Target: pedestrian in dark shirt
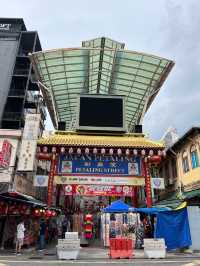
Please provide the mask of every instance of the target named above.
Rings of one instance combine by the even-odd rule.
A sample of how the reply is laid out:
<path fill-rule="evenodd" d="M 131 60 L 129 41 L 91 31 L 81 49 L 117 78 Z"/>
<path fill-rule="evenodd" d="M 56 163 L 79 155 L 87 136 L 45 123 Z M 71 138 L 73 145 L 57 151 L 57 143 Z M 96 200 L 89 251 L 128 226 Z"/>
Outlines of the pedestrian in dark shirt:
<path fill-rule="evenodd" d="M 42 219 L 40 224 L 39 237 L 39 250 L 42 251 L 45 247 L 45 238 L 46 228 L 46 224 L 44 219 Z"/>

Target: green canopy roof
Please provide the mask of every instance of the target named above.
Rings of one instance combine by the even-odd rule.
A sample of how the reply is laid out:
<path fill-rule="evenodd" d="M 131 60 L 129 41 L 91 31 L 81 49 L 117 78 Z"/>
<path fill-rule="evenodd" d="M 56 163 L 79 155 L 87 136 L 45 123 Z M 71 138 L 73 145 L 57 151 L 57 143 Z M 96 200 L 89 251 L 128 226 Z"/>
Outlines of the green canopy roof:
<path fill-rule="evenodd" d="M 82 93 L 124 95 L 126 100 L 126 118 L 127 128 L 130 133 L 133 129 L 134 125 L 140 123 L 143 116 L 155 97 L 174 64 L 172 61 L 148 54 L 132 51 L 124 50 L 124 44 L 105 38 L 100 38 L 83 42 L 81 48 L 68 48 L 37 52 L 29 55 L 37 75 L 38 80 L 49 110 L 54 126 L 57 127 L 59 121 L 66 121 L 66 129 L 73 130 L 76 120 L 76 114 L 77 96 Z"/>

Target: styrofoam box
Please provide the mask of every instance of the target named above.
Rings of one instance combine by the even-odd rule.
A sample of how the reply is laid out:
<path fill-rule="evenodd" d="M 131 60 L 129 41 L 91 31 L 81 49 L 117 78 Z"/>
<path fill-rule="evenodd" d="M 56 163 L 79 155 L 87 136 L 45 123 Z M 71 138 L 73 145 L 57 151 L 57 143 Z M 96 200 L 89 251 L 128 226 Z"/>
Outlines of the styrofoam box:
<path fill-rule="evenodd" d="M 72 259 L 77 259 L 80 251 L 79 249 L 73 250 L 61 250 L 57 249 L 57 253 L 58 259 L 63 259 L 67 260 Z"/>
<path fill-rule="evenodd" d="M 76 244 L 70 243 L 69 244 L 61 245 L 57 245 L 57 248 L 60 249 L 66 249 L 64 250 L 72 249 L 76 249 L 80 248 L 80 244 Z"/>
<path fill-rule="evenodd" d="M 165 258 L 166 256 L 166 248 L 164 239 L 144 239 L 144 253 L 145 257 L 150 258 Z"/>
<path fill-rule="evenodd" d="M 78 232 L 65 232 L 65 239 L 72 239 L 77 240 L 78 238 Z"/>
<path fill-rule="evenodd" d="M 69 239 L 58 239 L 58 245 L 64 245 L 69 243 L 73 243 L 77 244 L 77 242 L 80 246 L 80 239 L 75 240 Z"/>
<path fill-rule="evenodd" d="M 144 250 L 144 256 L 148 258 L 153 258 L 157 259 L 162 258 L 166 258 L 166 250 Z"/>

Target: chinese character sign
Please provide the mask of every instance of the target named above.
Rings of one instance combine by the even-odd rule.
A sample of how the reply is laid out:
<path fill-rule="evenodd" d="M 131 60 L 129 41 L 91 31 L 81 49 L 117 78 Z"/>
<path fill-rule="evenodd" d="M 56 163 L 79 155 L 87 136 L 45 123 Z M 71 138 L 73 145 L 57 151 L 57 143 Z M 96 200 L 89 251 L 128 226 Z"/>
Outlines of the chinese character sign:
<path fill-rule="evenodd" d="M 107 160 L 103 161 L 97 160 L 81 160 L 77 159 L 71 160 L 66 159 L 64 155 L 60 157 L 59 168 L 59 173 L 64 174 L 75 174 L 82 175 L 80 174 L 95 175 L 106 175 L 127 176 L 140 176 L 141 174 L 141 169 L 140 158 L 138 157 L 133 159 L 129 161 L 128 160 L 120 161 L 115 161 Z"/>
<path fill-rule="evenodd" d="M 64 188 L 65 195 L 75 195 L 94 196 L 133 196 L 134 192 L 133 187 L 131 186 L 123 186 L 105 185 L 66 185 Z"/>
<path fill-rule="evenodd" d="M 0 152 L 0 167 L 4 168 L 8 168 L 10 164 L 11 156 L 11 150 L 12 146 L 8 140 L 4 140 L 3 142 L 2 149 Z"/>

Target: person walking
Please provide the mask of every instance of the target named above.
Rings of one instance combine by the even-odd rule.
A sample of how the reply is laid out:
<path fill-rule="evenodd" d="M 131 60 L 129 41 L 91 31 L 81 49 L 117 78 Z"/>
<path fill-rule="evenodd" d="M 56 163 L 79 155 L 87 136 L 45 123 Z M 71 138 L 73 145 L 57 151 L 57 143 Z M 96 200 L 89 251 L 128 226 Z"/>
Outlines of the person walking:
<path fill-rule="evenodd" d="M 62 237 L 64 240 L 65 236 L 65 232 L 69 232 L 70 230 L 71 224 L 70 223 L 69 216 L 68 218 L 65 214 L 63 221 L 62 222 Z"/>
<path fill-rule="evenodd" d="M 44 250 L 45 246 L 45 238 L 46 228 L 46 224 L 44 219 L 42 219 L 40 224 L 39 237 L 39 251 L 40 251 Z"/>
<path fill-rule="evenodd" d="M 17 226 L 17 232 L 16 247 L 16 253 L 17 255 L 21 255 L 21 249 L 23 245 L 24 237 L 25 228 L 24 223 L 25 222 L 21 221 L 20 222 Z"/>

